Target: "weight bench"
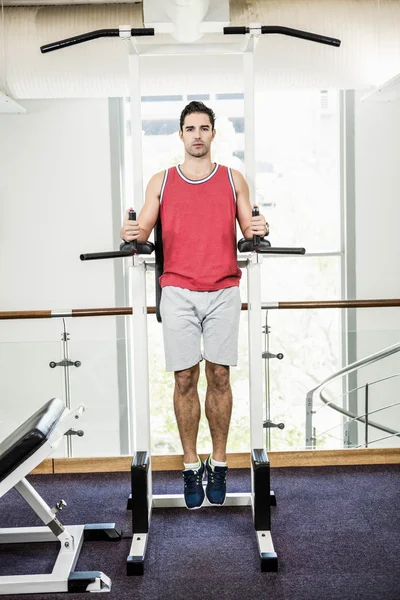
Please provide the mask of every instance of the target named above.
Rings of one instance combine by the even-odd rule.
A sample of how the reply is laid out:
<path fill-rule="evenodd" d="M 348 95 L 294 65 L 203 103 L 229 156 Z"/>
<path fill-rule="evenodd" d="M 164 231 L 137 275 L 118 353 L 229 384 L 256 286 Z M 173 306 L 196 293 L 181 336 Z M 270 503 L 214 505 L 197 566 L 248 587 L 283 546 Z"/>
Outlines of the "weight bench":
<path fill-rule="evenodd" d="M 121 539 L 121 532 L 112 524 L 99 524 L 63 526 L 55 515 L 65 504 L 64 500 L 59 501 L 53 509 L 49 507 L 25 477 L 56 449 L 65 434 L 83 415 L 85 408 L 81 405 L 74 411 L 67 409 L 61 399 L 53 398 L 28 419 L 0 444 L 0 498 L 14 487 L 31 507 L 45 525 L 41 527 L 24 527 L 0 529 L 0 544 L 43 542 L 60 541 L 60 549 L 51 574 L 40 574 L 5 576 L 0 576 L 0 595 L 15 594 L 71 592 L 109 592 L 111 588 L 111 580 L 101 571 L 73 572 L 84 540 L 99 540 L 116 541 Z"/>

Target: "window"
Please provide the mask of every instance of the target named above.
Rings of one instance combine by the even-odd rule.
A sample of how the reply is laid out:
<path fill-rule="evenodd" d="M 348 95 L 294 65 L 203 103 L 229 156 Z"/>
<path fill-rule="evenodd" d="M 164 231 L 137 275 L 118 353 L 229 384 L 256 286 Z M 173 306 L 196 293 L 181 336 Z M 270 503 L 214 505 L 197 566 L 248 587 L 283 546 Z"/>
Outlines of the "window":
<path fill-rule="evenodd" d="M 215 99 L 218 100 L 243 100 L 244 98 L 244 94 L 242 93 L 223 93 L 219 94 L 216 94 Z"/>
<path fill-rule="evenodd" d="M 210 99 L 210 98 L 209 94 L 200 94 L 196 95 L 189 95 L 187 96 L 187 100 L 188 102 L 193 101 L 206 101 Z"/>
<path fill-rule="evenodd" d="M 154 135 L 157 136 L 161 135 L 165 136 L 177 132 L 179 129 L 179 121 L 174 119 L 166 119 L 164 120 L 159 119 L 155 120 L 142 120 L 142 127 L 145 134 L 150 136 Z"/>
<path fill-rule="evenodd" d="M 181 101 L 184 97 L 180 95 L 165 95 L 163 96 L 142 96 L 141 99 L 142 102 L 162 102 L 177 101 Z"/>
<path fill-rule="evenodd" d="M 271 225 L 271 243 L 275 246 L 305 246 L 308 254 L 303 257 L 271 257 L 265 260 L 263 267 L 263 301 L 278 301 L 341 298 L 341 261 L 339 167 L 339 106 L 337 92 L 317 91 L 299 92 L 256 92 L 256 167 L 255 200 Z M 266 359 L 266 396 L 270 403 L 268 410 L 272 421 L 285 423 L 285 430 L 273 429 L 269 438 L 269 449 L 300 449 L 304 447 L 305 396 L 307 392 L 319 381 L 341 366 L 341 331 L 340 314 L 336 311 L 269 311 L 267 315 L 270 333 L 265 342 L 273 354 L 284 353 L 284 360 Z M 183 149 L 178 134 L 180 112 L 188 101 L 202 96 L 183 96 L 183 102 L 169 102 L 173 95 L 166 100 L 154 99 L 154 119 L 150 118 L 152 106 L 148 99 L 142 127 L 144 132 L 143 145 L 144 185 L 158 171 L 183 161 Z M 182 452 L 173 411 L 173 375 L 165 373 L 161 327 L 153 317 L 149 317 L 149 331 L 152 419 L 152 443 L 154 453 Z M 217 135 L 213 143 L 212 159 L 245 173 L 243 94 L 236 93 L 203 94 L 216 114 Z M 247 331 L 247 315 L 242 313 L 239 347 L 240 363 L 231 373 L 234 404 L 228 446 L 229 451 L 248 451 L 249 445 Z M 206 452 L 211 448 L 208 427 L 203 410 L 199 436 L 199 451 Z M 149 304 L 154 304 L 154 275 L 149 273 Z M 205 383 L 203 364 L 199 387 L 201 401 L 204 407 Z M 242 301 L 246 301 L 246 274 L 241 281 Z M 126 175 L 130 175 L 130 145 L 128 141 Z M 326 411 L 327 419 L 335 419 L 331 411 Z M 332 447 L 331 439 L 326 439 L 327 447 Z"/>

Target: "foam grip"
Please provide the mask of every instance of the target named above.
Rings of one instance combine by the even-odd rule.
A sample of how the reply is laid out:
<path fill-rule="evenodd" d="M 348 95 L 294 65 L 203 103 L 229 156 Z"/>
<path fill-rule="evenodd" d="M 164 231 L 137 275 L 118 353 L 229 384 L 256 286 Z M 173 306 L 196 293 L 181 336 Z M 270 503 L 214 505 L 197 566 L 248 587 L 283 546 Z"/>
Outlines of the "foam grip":
<path fill-rule="evenodd" d="M 132 221 L 136 220 L 136 211 L 132 209 L 128 211 L 130 212 L 129 213 L 128 218 L 131 222 Z M 137 240 L 133 240 L 131 243 L 132 245 L 132 249 L 137 250 Z"/>
<path fill-rule="evenodd" d="M 260 236 L 254 235 L 253 238 L 253 244 L 255 248 L 260 246 L 261 241 Z M 259 211 L 258 207 L 253 207 L 252 212 L 252 216 L 259 216 Z"/>

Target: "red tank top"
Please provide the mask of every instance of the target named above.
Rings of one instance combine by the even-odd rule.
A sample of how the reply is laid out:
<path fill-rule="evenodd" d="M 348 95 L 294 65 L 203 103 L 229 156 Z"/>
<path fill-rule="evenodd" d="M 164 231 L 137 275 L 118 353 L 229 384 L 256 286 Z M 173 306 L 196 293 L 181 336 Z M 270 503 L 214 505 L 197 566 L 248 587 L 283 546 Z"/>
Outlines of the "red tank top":
<path fill-rule="evenodd" d="M 160 279 L 161 287 L 174 286 L 196 291 L 213 291 L 240 285 L 241 271 L 237 266 L 236 247 L 236 195 L 231 170 L 224 166 L 216 164 L 210 175 L 203 179 L 194 181 L 185 177 L 179 167 L 170 168 L 165 173 L 160 196 L 160 211 L 164 256 L 164 272 Z"/>

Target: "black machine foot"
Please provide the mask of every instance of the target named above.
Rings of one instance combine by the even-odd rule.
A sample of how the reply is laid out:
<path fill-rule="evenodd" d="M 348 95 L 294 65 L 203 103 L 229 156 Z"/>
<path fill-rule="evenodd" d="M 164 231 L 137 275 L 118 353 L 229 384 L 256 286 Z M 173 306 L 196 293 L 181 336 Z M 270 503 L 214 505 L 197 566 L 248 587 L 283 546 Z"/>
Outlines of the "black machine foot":
<path fill-rule="evenodd" d="M 120 528 L 116 527 L 115 523 L 97 523 L 93 524 L 86 524 L 84 530 L 84 541 L 119 541 L 122 537 L 122 532 Z"/>
<path fill-rule="evenodd" d="M 270 505 L 273 506 L 277 506 L 277 503 L 275 493 L 274 491 L 270 491 Z"/>
<path fill-rule="evenodd" d="M 72 593 L 95 592 L 110 591 L 111 587 L 111 583 L 109 578 L 99 571 L 84 571 L 82 572 L 71 572 L 68 578 L 68 592 Z"/>
<path fill-rule="evenodd" d="M 270 552 L 272 553 L 263 553 L 261 556 L 261 571 L 264 572 L 277 572 L 278 570 L 278 558 L 276 553 L 274 552 Z"/>
<path fill-rule="evenodd" d="M 144 562 L 143 558 L 140 557 L 128 556 L 127 561 L 127 576 L 143 576 L 144 572 Z"/>
<path fill-rule="evenodd" d="M 128 498 L 127 505 L 127 510 L 132 510 L 132 494 L 130 494 Z"/>

